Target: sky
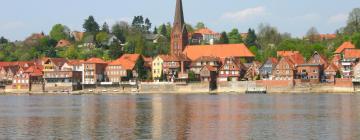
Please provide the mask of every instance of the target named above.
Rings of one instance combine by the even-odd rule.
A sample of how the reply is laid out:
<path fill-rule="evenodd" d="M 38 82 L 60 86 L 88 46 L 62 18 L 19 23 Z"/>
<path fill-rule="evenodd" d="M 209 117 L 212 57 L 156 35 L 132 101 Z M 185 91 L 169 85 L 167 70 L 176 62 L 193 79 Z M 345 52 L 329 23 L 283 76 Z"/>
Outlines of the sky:
<path fill-rule="evenodd" d="M 190 24 L 194 25 L 198 22 L 204 22 L 206 26 L 218 32 L 225 31 L 229 31 L 234 28 L 238 28 L 240 32 L 247 32 L 248 28 L 253 28 L 256 30 L 261 23 L 269 24 L 276 27 L 281 32 L 287 32 L 296 37 L 300 37 L 306 34 L 307 30 L 311 27 L 316 27 L 320 33 L 333 33 L 338 29 L 346 25 L 348 14 L 354 8 L 360 7 L 360 0 L 183 0 L 184 13 L 186 22 Z M 75 0 L 1 0 L 0 17 L 0 36 L 3 36 L 13 41 L 18 40 L 22 40 L 33 33 L 43 32 L 48 34 L 54 24 L 60 23 L 67 26 L 72 30 L 82 31 L 82 25 L 84 21 L 89 15 L 93 15 L 99 24 L 106 22 L 111 25 L 118 21 L 126 21 L 130 22 L 134 16 L 141 15 L 149 18 L 154 25 L 160 25 L 160 24 L 173 21 L 175 6 L 175 0 Z"/>

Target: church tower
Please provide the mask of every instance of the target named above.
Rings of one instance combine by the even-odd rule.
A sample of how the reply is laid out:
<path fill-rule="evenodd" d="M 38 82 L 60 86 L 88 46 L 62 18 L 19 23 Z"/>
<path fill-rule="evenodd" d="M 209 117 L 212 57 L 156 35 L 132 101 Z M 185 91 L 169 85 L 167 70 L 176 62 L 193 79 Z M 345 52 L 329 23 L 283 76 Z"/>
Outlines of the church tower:
<path fill-rule="evenodd" d="M 182 3 L 182 0 L 176 0 L 176 8 L 173 26 L 171 34 L 171 55 L 174 55 L 179 56 L 183 54 L 183 51 L 188 44 L 188 33 L 186 27 L 186 25 L 184 19 Z"/>

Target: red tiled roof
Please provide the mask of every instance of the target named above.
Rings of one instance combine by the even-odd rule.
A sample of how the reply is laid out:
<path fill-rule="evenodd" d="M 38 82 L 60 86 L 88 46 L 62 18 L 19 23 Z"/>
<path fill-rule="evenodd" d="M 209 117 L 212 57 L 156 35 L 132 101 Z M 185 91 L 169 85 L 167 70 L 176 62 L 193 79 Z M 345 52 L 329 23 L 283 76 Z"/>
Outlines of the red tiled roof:
<path fill-rule="evenodd" d="M 294 64 L 301 64 L 305 63 L 305 59 L 304 58 L 300 53 L 299 51 L 277 51 L 278 58 L 279 57 L 286 57 L 290 59 Z"/>
<path fill-rule="evenodd" d="M 23 72 L 28 73 L 32 76 L 42 76 L 43 74 L 42 75 L 43 67 L 41 66 L 31 66 L 25 70 L 25 71 Z"/>
<path fill-rule="evenodd" d="M 64 58 L 47 58 L 49 59 L 45 61 L 49 61 L 48 60 L 50 61 L 56 65 L 57 66 L 61 66 L 65 64 L 67 61 L 68 63 L 68 60 Z"/>
<path fill-rule="evenodd" d="M 159 56 L 162 60 L 166 62 L 171 61 L 180 61 L 176 56 L 170 55 L 159 55 Z"/>
<path fill-rule="evenodd" d="M 321 34 L 319 35 L 321 39 L 325 40 L 329 40 L 334 39 L 338 36 L 335 34 Z"/>
<path fill-rule="evenodd" d="M 280 57 L 285 57 L 300 53 L 299 51 L 277 51 L 277 56 Z"/>
<path fill-rule="evenodd" d="M 123 55 L 118 59 L 114 61 L 119 61 L 117 62 L 112 62 L 115 63 L 119 63 L 124 69 L 129 70 L 133 70 L 135 66 L 137 61 L 140 59 L 141 55 L 137 54 L 125 54 Z"/>
<path fill-rule="evenodd" d="M 186 47 L 183 53 L 193 61 L 200 57 L 205 56 L 210 56 L 222 58 L 233 57 L 254 57 L 254 54 L 243 44 L 221 44 L 219 45 L 191 45 Z"/>
<path fill-rule="evenodd" d="M 345 49 L 344 52 L 344 58 L 348 58 L 346 59 L 351 58 L 360 58 L 360 49 Z"/>
<path fill-rule="evenodd" d="M 342 53 L 344 50 L 349 49 L 355 49 L 355 44 L 354 46 L 351 42 L 347 41 L 349 42 L 345 42 L 334 52 L 337 53 Z"/>
<path fill-rule="evenodd" d="M 202 69 L 206 68 L 210 71 L 217 71 L 217 68 L 213 66 L 207 65 L 205 65 Z"/>
<path fill-rule="evenodd" d="M 91 58 L 85 61 L 84 63 L 91 63 L 102 64 L 106 64 L 106 62 L 100 58 L 94 58 L 96 57 L 92 58 Z"/>
<path fill-rule="evenodd" d="M 199 29 L 195 31 L 194 32 L 194 33 L 203 34 L 215 35 L 219 35 L 219 33 L 217 33 L 208 28 L 201 28 L 203 29 Z"/>
<path fill-rule="evenodd" d="M 337 71 L 340 69 L 334 64 L 332 63 L 329 65 L 328 66 L 325 70 L 326 71 Z"/>
<path fill-rule="evenodd" d="M 86 61 L 82 60 L 68 60 L 68 64 L 71 65 L 80 65 L 84 63 Z"/>

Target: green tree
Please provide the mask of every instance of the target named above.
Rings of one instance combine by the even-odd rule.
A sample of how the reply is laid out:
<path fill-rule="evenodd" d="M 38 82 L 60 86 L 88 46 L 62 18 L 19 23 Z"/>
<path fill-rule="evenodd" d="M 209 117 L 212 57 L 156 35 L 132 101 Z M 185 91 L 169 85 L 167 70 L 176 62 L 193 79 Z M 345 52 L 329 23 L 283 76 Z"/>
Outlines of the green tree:
<path fill-rule="evenodd" d="M 148 18 L 147 19 L 146 17 L 145 22 L 144 28 L 145 26 L 145 31 L 149 33 L 152 26 L 152 24 Z"/>
<path fill-rule="evenodd" d="M 110 33 L 110 30 L 108 25 L 105 21 L 104 24 L 102 26 L 101 31 L 103 32 Z"/>
<path fill-rule="evenodd" d="M 67 39 L 71 38 L 68 36 L 70 36 L 70 32 L 69 28 L 68 28 L 65 26 L 61 24 L 57 24 L 53 26 L 51 31 L 50 32 L 50 37 L 55 40 L 58 41 L 62 39 Z"/>
<path fill-rule="evenodd" d="M 113 34 L 123 43 L 127 42 L 126 41 L 126 36 L 129 32 L 130 28 L 129 24 L 126 22 L 119 22 L 115 24 L 112 27 L 112 34 Z"/>
<path fill-rule="evenodd" d="M 68 47 L 65 51 L 62 57 L 64 58 L 71 59 L 78 59 L 79 57 L 79 52 L 78 54 L 79 50 L 76 46 L 72 45 L 73 46 Z"/>
<path fill-rule="evenodd" d="M 135 16 L 133 19 L 132 24 L 132 28 L 136 29 L 138 31 L 145 33 L 149 33 L 151 28 L 152 24 L 148 18 L 147 17 L 144 21 L 144 17 L 140 15 L 141 16 Z"/>
<path fill-rule="evenodd" d="M 120 57 L 123 53 L 122 47 L 120 43 L 121 42 L 115 41 L 109 46 L 109 51 L 108 51 L 110 59 L 114 60 Z"/>
<path fill-rule="evenodd" d="M 219 44 L 229 44 L 229 39 L 226 32 L 224 32 L 226 31 L 222 32 L 219 40 Z"/>
<path fill-rule="evenodd" d="M 242 38 L 238 30 L 239 29 L 233 29 L 232 31 L 228 33 L 229 43 L 231 44 L 235 44 L 242 43 L 242 41 L 243 43 Z"/>
<path fill-rule="evenodd" d="M 189 71 L 188 75 L 189 79 L 189 81 L 195 82 L 193 81 L 198 81 L 198 78 L 197 80 L 196 75 L 194 71 Z"/>
<path fill-rule="evenodd" d="M 352 43 L 356 46 L 357 49 L 360 49 L 360 32 L 358 32 L 354 34 L 351 38 Z"/>
<path fill-rule="evenodd" d="M 192 25 L 190 24 L 186 24 L 186 28 L 188 32 L 189 33 L 193 33 L 194 31 L 194 29 Z"/>
<path fill-rule="evenodd" d="M 154 34 L 158 34 L 158 32 L 157 27 L 154 27 L 153 35 Z"/>
<path fill-rule="evenodd" d="M 205 24 L 202 22 L 198 22 L 195 27 L 197 30 L 200 29 L 206 28 Z"/>
<path fill-rule="evenodd" d="M 96 41 L 98 44 L 102 44 L 102 45 L 106 44 L 109 39 L 110 36 L 109 35 L 107 32 L 99 32 L 96 36 Z"/>
<path fill-rule="evenodd" d="M 250 28 L 249 28 L 247 36 L 245 40 L 245 44 L 248 46 L 255 46 L 256 44 L 257 37 L 255 31 L 256 30 L 254 30 Z"/>
<path fill-rule="evenodd" d="M 83 25 L 84 30 L 86 30 L 84 31 L 92 34 L 95 35 L 97 34 L 98 31 L 99 33 L 99 26 L 97 22 L 95 20 L 93 16 L 89 16 L 88 19 L 86 19 Z"/>
<path fill-rule="evenodd" d="M 164 36 L 167 36 L 167 29 L 165 24 L 162 24 L 160 28 L 160 34 Z"/>
<path fill-rule="evenodd" d="M 1 36 L 0 39 L 0 44 L 7 44 L 9 42 L 8 39 L 4 38 L 6 37 Z"/>

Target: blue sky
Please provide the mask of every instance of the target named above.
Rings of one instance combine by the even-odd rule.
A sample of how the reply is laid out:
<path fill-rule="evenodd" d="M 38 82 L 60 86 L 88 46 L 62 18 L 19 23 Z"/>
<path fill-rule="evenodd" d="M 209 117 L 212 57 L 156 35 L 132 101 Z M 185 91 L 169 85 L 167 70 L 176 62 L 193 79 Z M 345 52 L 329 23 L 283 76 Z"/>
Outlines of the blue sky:
<path fill-rule="evenodd" d="M 317 28 L 320 33 L 332 33 L 337 29 L 345 25 L 348 13 L 354 8 L 360 7 L 360 0 L 183 0 L 185 19 L 187 23 L 194 24 L 200 21 L 204 22 L 208 27 L 216 31 L 228 31 L 233 28 L 237 28 L 242 32 L 246 32 L 248 28 L 257 28 L 260 23 L 267 23 L 277 27 L 282 32 L 288 32 L 295 36 L 301 36 L 305 34 L 309 28 L 313 26 Z M 22 40 L 32 33 L 44 31 L 47 34 L 54 24 L 59 23 L 66 25 L 73 30 L 82 30 L 82 24 L 89 15 L 93 15 L 97 21 L 101 24 L 105 21 L 112 25 L 115 21 L 130 21 L 134 15 L 142 15 L 149 18 L 156 25 L 167 22 L 172 22 L 174 14 L 175 0 L 75 0 L 2 0 L 0 11 L 0 36 L 4 36 L 12 40 Z"/>

